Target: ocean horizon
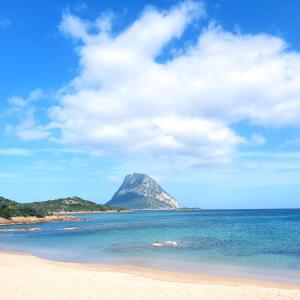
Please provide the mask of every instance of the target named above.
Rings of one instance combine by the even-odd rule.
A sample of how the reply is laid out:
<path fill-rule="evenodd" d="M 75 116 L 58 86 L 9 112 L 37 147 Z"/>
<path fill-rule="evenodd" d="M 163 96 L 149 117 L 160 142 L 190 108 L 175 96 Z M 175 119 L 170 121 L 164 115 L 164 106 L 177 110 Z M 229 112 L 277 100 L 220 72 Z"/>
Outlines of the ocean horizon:
<path fill-rule="evenodd" d="M 28 253 L 46 259 L 68 262 L 87 263 L 126 264 L 171 271 L 242 277 L 296 283 L 300 283 L 300 209 L 245 209 L 223 210 L 155 211 L 136 211 L 117 213 L 96 213 L 83 215 L 88 219 L 74 222 L 67 222 L 1 226 L 0 239 L 0 251 L 6 251 Z M 19 231 L 27 228 L 33 231 Z"/>

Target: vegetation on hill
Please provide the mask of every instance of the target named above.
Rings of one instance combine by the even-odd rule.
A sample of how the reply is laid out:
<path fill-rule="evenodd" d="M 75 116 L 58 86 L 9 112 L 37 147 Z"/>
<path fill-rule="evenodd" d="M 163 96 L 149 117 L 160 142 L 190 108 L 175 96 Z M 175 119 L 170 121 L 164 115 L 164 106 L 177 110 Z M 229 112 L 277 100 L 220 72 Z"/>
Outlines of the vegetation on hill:
<path fill-rule="evenodd" d="M 10 218 L 19 216 L 28 217 L 26 216 L 44 217 L 51 214 L 55 212 L 70 212 L 95 211 L 100 211 L 119 210 L 121 209 L 112 208 L 111 206 L 98 204 L 94 202 L 82 199 L 78 197 L 73 197 L 51 200 L 39 202 L 27 203 L 20 203 L 1 197 L 0 198 L 0 218 L 10 219 Z"/>
<path fill-rule="evenodd" d="M 34 216 L 39 217 L 43 217 L 47 215 L 49 215 L 49 213 L 41 207 L 30 205 L 32 204 L 26 203 L 18 203 L 14 201 L 1 197 L 0 198 L 0 216 L 1 218 L 10 219 L 10 218 L 20 216 L 25 217 Z"/>
<path fill-rule="evenodd" d="M 115 210 L 117 209 L 107 205 L 98 204 L 94 202 L 82 199 L 83 198 L 75 197 L 67 197 L 69 198 L 64 198 L 39 202 L 35 202 L 31 203 L 32 206 L 37 208 L 41 208 L 47 211 L 52 213 L 55 212 L 68 212 L 91 211 L 104 211 Z"/>

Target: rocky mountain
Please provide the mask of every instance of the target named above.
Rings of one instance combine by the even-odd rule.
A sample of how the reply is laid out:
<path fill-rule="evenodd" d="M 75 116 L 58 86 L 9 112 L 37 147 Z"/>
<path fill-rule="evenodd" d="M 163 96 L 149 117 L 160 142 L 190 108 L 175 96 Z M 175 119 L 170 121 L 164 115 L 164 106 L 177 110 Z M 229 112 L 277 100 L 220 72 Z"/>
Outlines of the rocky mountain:
<path fill-rule="evenodd" d="M 129 209 L 178 209 L 178 204 L 177 200 L 172 197 L 165 191 L 160 186 L 157 182 L 147 175 L 138 173 L 134 173 L 131 175 L 127 175 L 124 180 L 123 183 L 119 189 L 114 195 L 110 201 L 105 204 L 107 205 Z"/>

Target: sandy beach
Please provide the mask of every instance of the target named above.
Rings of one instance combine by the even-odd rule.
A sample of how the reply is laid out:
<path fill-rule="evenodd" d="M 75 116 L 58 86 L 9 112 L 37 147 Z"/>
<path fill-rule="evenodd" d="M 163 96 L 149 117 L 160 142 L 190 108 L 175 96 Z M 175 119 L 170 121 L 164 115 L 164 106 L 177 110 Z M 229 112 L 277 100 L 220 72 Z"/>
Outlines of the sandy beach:
<path fill-rule="evenodd" d="M 165 299 L 179 300 L 186 299 L 225 300 L 247 300 L 262 299 L 266 300 L 285 299 L 300 299 L 300 286 L 290 284 L 222 277 L 178 273 L 148 269 L 133 266 L 101 265 L 91 265 L 56 262 L 45 260 L 28 255 L 9 253 L 0 253 L 0 300 L 17 300 L 21 299 L 40 300 L 50 300 L 57 299 L 64 300 L 103 299 L 107 300 L 132 299 L 154 300 Z"/>

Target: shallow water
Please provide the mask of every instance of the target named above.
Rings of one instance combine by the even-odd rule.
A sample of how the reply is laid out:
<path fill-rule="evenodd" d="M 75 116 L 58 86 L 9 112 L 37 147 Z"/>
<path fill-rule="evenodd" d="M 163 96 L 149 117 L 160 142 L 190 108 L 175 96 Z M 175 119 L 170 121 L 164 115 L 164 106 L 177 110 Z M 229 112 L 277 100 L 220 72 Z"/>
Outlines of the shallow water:
<path fill-rule="evenodd" d="M 41 229 L 36 231 L 14 231 L 0 232 L 0 250 L 28 252 L 41 257 L 57 260 L 75 262 L 102 263 L 127 263 L 169 270 L 184 271 L 267 279 L 294 282 L 300 283 L 300 210 L 215 210 L 178 212 L 174 211 L 138 211 L 127 213 L 92 214 L 84 216 L 92 219 L 86 221 L 53 223 L 30 225 L 7 226 L 0 228 L 18 229 L 26 227 Z M 177 243 L 166 243 L 168 241 Z"/>

